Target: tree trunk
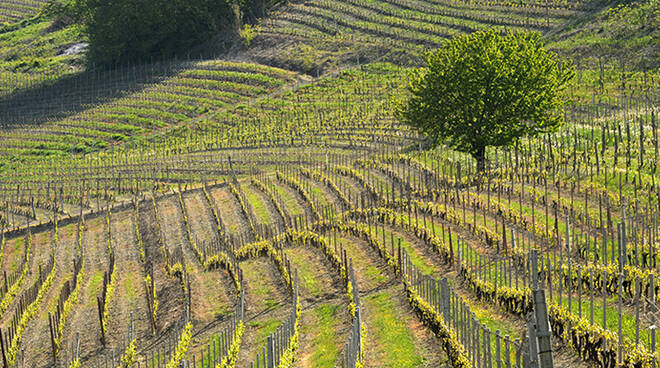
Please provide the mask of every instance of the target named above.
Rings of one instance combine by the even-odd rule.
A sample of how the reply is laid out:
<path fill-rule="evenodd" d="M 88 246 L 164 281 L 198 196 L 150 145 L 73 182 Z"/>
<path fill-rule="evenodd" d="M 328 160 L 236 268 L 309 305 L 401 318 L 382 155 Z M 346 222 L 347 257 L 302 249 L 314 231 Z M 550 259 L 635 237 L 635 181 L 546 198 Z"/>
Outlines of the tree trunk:
<path fill-rule="evenodd" d="M 486 162 L 485 151 L 485 147 L 478 147 L 475 152 L 474 157 L 476 159 L 477 163 L 477 169 L 478 173 L 483 173 L 485 169 Z"/>

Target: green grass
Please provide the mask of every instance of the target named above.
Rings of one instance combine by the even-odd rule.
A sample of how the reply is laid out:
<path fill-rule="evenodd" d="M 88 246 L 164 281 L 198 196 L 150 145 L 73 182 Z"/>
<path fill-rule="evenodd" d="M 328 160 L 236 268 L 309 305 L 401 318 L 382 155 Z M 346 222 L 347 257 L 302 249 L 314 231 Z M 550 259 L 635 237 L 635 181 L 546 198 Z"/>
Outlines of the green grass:
<path fill-rule="evenodd" d="M 89 281 L 89 293 L 90 297 L 85 307 L 96 306 L 97 300 L 96 298 L 100 291 L 102 286 L 104 273 L 103 271 L 98 271 L 93 274 Z"/>
<path fill-rule="evenodd" d="M 289 259 L 295 266 L 298 271 L 301 285 L 305 292 L 304 294 L 312 296 L 317 296 L 324 293 L 324 286 L 321 280 L 316 276 L 319 271 L 309 260 L 313 255 L 311 250 L 300 247 L 286 250 L 286 254 Z"/>
<path fill-rule="evenodd" d="M 247 205 L 251 206 L 255 215 L 260 223 L 265 224 L 269 224 L 273 222 L 271 217 L 270 212 L 260 196 L 248 185 L 242 185 L 241 188 L 245 194 L 247 199 Z"/>
<path fill-rule="evenodd" d="M 138 276 L 136 272 L 132 271 L 123 275 L 125 278 L 123 282 L 123 286 L 125 293 L 122 297 L 127 298 L 131 304 L 135 302 L 136 290 L 135 280 Z"/>
<path fill-rule="evenodd" d="M 82 55 L 64 56 L 56 56 L 67 45 L 77 42 L 84 42 L 84 37 L 79 26 L 71 26 L 60 29 L 52 28 L 52 21 L 45 20 L 0 34 L 0 75 L 5 82 L 0 82 L 0 94 L 4 91 L 9 92 L 16 90 L 17 86 L 10 84 L 11 78 L 20 77 L 35 77 L 35 73 L 48 73 L 51 78 L 68 74 L 78 69 Z M 37 84 L 46 79 L 41 76 L 36 76 Z"/>
<path fill-rule="evenodd" d="M 277 330 L 282 323 L 282 321 L 278 319 L 267 319 L 265 320 L 248 322 L 247 326 L 251 329 L 254 329 L 257 336 L 255 346 L 259 347 L 259 348 L 250 359 L 252 362 L 256 357 L 257 353 L 261 354 L 263 346 L 265 346 L 267 339 L 269 335 Z"/>
<path fill-rule="evenodd" d="M 263 304 L 269 309 L 273 308 L 278 305 L 277 301 L 273 299 L 275 293 L 273 289 L 274 286 L 263 281 L 269 278 L 263 273 L 268 271 L 254 264 L 257 262 L 252 261 L 248 261 L 241 265 L 241 267 L 244 271 L 244 276 L 247 282 L 252 287 L 252 291 L 255 295 L 263 298 Z"/>
<path fill-rule="evenodd" d="M 398 244 L 407 251 L 411 261 L 415 267 L 416 267 L 425 275 L 430 275 L 437 277 L 441 274 L 439 270 L 437 270 L 432 261 L 427 258 L 414 246 L 404 237 L 397 233 L 386 229 L 385 232 L 385 244 L 387 249 L 391 252 L 392 243 L 391 242 L 393 238 L 395 252 L 397 252 Z M 373 231 L 372 232 L 379 241 L 383 242 L 382 232 L 379 229 L 377 232 Z M 425 244 L 420 246 L 426 246 Z"/>
<path fill-rule="evenodd" d="M 365 278 L 367 278 L 372 284 L 380 284 L 386 281 L 387 277 L 381 273 L 380 269 L 372 264 L 368 259 L 368 258 L 363 252 L 359 245 L 355 244 L 349 239 L 338 237 L 337 240 L 339 244 L 343 244 L 349 258 L 353 258 L 353 264 L 356 271 L 360 270 Z"/>
<path fill-rule="evenodd" d="M 368 330 L 368 334 L 372 335 L 374 345 L 367 348 L 376 350 L 379 357 L 379 365 L 382 367 L 389 367 L 393 368 L 404 367 L 423 367 L 425 362 L 417 350 L 415 337 L 412 332 L 405 323 L 406 319 L 400 313 L 392 300 L 393 296 L 388 291 L 384 291 L 370 295 L 363 299 L 364 306 L 369 312 L 371 323 L 367 320 Z"/>
<path fill-rule="evenodd" d="M 341 344 L 341 337 L 337 335 L 336 327 L 342 311 L 342 305 L 323 304 L 309 312 L 314 324 L 302 325 L 302 335 L 310 339 L 313 352 L 310 358 L 310 366 L 317 368 L 333 368 L 339 356 Z"/>
<path fill-rule="evenodd" d="M 293 195 L 280 185 L 276 184 L 274 187 L 276 195 L 283 199 L 284 205 L 290 216 L 294 216 L 303 215 L 304 211 L 300 204 Z"/>

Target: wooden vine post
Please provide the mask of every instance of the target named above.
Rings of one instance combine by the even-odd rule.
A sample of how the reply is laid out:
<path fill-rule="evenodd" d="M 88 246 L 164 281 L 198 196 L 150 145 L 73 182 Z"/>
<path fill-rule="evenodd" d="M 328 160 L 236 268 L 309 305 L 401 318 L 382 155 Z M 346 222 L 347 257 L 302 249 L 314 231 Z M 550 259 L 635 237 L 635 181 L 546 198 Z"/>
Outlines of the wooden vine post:
<path fill-rule="evenodd" d="M 548 316 L 548 311 L 544 289 L 539 289 L 538 280 L 538 259 L 537 250 L 534 249 L 530 251 L 530 255 L 534 304 L 535 341 L 530 341 L 530 345 L 535 345 L 537 357 L 531 360 L 536 360 L 538 368 L 554 368 L 552 352 L 551 331 Z"/>

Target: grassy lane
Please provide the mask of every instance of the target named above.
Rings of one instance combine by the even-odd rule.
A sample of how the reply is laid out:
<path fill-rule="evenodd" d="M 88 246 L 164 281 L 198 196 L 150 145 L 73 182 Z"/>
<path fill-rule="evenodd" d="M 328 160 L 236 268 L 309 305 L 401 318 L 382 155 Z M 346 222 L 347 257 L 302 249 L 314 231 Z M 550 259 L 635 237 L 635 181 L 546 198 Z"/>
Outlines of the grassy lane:
<path fill-rule="evenodd" d="M 270 224 L 274 223 L 277 216 L 273 209 L 271 209 L 265 197 L 259 193 L 253 185 L 245 183 L 243 183 L 240 188 L 245 194 L 247 201 L 246 205 L 251 206 L 252 210 L 259 224 Z"/>
<path fill-rule="evenodd" d="M 241 267 L 244 271 L 244 279 L 246 302 L 246 328 L 243 338 L 238 361 L 240 367 L 250 367 L 250 363 L 256 358 L 257 353 L 261 353 L 265 345 L 267 336 L 274 331 L 281 325 L 283 320 L 290 311 L 291 299 L 287 289 L 270 258 L 262 257 L 257 259 L 252 259 L 241 262 Z"/>
<path fill-rule="evenodd" d="M 353 259 L 353 263 L 359 287 L 363 296 L 363 315 L 367 330 L 367 335 L 365 357 L 365 367 L 439 367 L 446 359 L 439 343 L 432 333 L 422 326 L 421 322 L 417 319 L 408 303 L 403 286 L 397 283 L 388 267 L 368 245 L 362 241 L 351 237 L 342 236 L 337 239 L 347 250 L 347 255 Z"/>
<path fill-rule="evenodd" d="M 337 362 L 349 332 L 349 326 L 340 322 L 351 318 L 348 314 L 346 303 L 330 302 L 313 305 L 310 309 L 303 311 L 301 327 L 301 340 L 298 355 L 298 366 L 304 368 L 333 368 Z"/>
<path fill-rule="evenodd" d="M 249 229 L 249 223 L 242 213 L 240 206 L 233 194 L 226 188 L 209 188 L 209 194 L 214 201 L 219 211 L 218 215 L 219 215 L 226 227 L 228 233 L 241 233 Z"/>
<path fill-rule="evenodd" d="M 300 283 L 300 289 L 303 311 L 301 333 L 298 355 L 300 359 L 299 367 L 334 367 L 348 335 L 350 328 L 351 318 L 348 311 L 348 299 L 343 288 L 339 275 L 325 259 L 320 251 L 310 247 L 298 246 L 300 247 L 287 248 L 285 252 L 292 264 L 292 268 L 297 269 Z"/>
<path fill-rule="evenodd" d="M 274 182 L 277 184 L 276 189 L 277 194 L 283 197 L 285 202 L 286 208 L 288 209 L 291 216 L 300 215 L 306 215 L 309 219 L 313 219 L 313 215 L 310 204 L 293 188 L 286 184 L 274 178 Z M 297 203 L 302 210 L 301 212 L 296 211 L 294 206 L 289 206 L 289 203 Z M 294 210 L 289 209 L 293 208 Z"/>
<path fill-rule="evenodd" d="M 273 179 L 272 183 L 274 184 L 274 194 L 283 200 L 285 210 L 287 211 L 289 215 L 293 217 L 303 215 L 306 211 L 299 201 L 297 196 L 288 189 L 289 188 L 284 186 L 278 181 Z"/>

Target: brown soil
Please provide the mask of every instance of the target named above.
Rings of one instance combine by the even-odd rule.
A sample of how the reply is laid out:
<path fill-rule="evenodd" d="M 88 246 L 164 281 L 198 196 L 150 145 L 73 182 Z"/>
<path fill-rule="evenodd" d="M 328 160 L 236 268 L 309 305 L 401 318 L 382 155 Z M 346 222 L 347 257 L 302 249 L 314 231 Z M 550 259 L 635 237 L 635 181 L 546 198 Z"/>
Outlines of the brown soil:
<path fill-rule="evenodd" d="M 107 345 L 111 347 L 123 346 L 124 336 L 129 332 L 132 314 L 135 330 L 135 335 L 139 341 L 147 338 L 151 335 L 151 331 L 145 286 L 141 270 L 142 266 L 135 236 L 134 214 L 131 209 L 112 215 L 112 222 L 113 250 L 116 262 L 117 282 L 114 296 L 110 304 L 108 330 L 106 334 Z"/>
<path fill-rule="evenodd" d="M 183 309 L 184 299 L 183 290 L 178 279 L 169 276 L 166 271 L 165 266 L 165 260 L 162 254 L 158 241 L 156 221 L 151 200 L 140 205 L 139 226 L 146 255 L 146 261 L 152 263 L 155 286 L 158 302 L 158 307 L 156 319 L 157 336 L 167 332 L 175 323 L 179 322 L 184 313 Z M 151 345 L 144 345 L 143 347 L 148 347 Z"/>
<path fill-rule="evenodd" d="M 214 200 L 219 211 L 218 215 L 221 217 L 223 223 L 226 225 L 228 233 L 242 233 L 249 230 L 249 223 L 241 211 L 240 205 L 236 200 L 233 194 L 227 188 L 215 188 L 209 189 L 209 193 L 212 199 Z"/>
<path fill-rule="evenodd" d="M 158 220 L 160 224 L 162 232 L 164 245 L 172 254 L 176 249 L 187 243 L 187 240 L 184 225 L 181 219 L 181 210 L 179 207 L 177 195 L 157 200 L 158 212 Z"/>
<path fill-rule="evenodd" d="M 78 302 L 72 310 L 64 330 L 62 346 L 70 347 L 75 341 L 77 333 L 80 338 L 80 350 L 83 364 L 101 351 L 100 330 L 96 297 L 100 295 L 102 283 L 102 273 L 107 270 L 107 261 L 105 218 L 101 216 L 95 219 L 87 221 L 83 233 L 82 242 L 84 249 L 84 275 Z"/>
<path fill-rule="evenodd" d="M 186 260 L 191 289 L 191 316 L 196 332 L 191 352 L 195 353 L 198 348 L 206 344 L 211 336 L 220 332 L 219 323 L 228 320 L 233 313 L 236 297 L 236 292 L 231 279 L 225 270 L 217 270 L 205 271 L 191 245 L 186 241 L 182 247 L 184 256 Z M 207 206 L 203 203 L 205 199 L 195 195 L 184 196 L 184 201 L 189 217 L 189 223 L 194 237 L 201 246 L 201 241 L 210 242 L 215 238 L 215 223 L 211 216 L 206 210 Z M 182 216 L 176 216 L 178 221 L 183 221 Z"/>

